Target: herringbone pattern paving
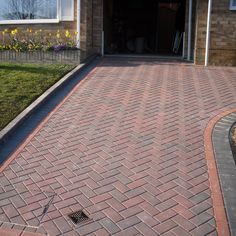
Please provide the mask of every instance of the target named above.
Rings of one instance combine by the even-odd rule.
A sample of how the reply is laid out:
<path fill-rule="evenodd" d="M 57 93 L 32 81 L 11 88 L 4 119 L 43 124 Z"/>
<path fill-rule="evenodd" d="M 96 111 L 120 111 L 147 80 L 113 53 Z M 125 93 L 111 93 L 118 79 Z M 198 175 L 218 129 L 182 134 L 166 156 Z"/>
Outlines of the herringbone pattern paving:
<path fill-rule="evenodd" d="M 44 234 L 57 235 L 122 235 L 126 236 L 139 235 L 176 235 L 180 236 L 191 235 L 217 235 L 204 153 L 203 134 L 208 120 L 220 112 L 236 106 L 236 68 L 209 68 L 197 67 L 176 62 L 169 63 L 145 59 L 146 60 L 110 59 L 106 58 L 88 77 L 68 98 L 35 133 L 32 138 L 20 151 L 17 157 L 0 175 L 0 224 L 2 228 L 10 228 Z M 82 225 L 74 226 L 66 215 L 81 209 L 89 215 L 91 220 Z"/>

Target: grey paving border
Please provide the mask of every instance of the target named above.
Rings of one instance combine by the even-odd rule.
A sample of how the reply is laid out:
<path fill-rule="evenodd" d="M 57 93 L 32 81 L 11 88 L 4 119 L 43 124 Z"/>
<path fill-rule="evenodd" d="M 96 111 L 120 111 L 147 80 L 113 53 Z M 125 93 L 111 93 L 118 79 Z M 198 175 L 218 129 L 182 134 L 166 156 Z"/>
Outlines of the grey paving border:
<path fill-rule="evenodd" d="M 39 97 L 24 110 L 13 120 L 3 129 L 0 132 L 0 143 L 4 141 L 21 123 L 28 117 L 43 103 L 57 90 L 61 87 L 68 81 L 76 75 L 96 58 L 97 58 L 97 55 L 94 55 L 84 62 L 80 64 L 67 74 L 60 79 L 60 80 L 47 90 Z"/>
<path fill-rule="evenodd" d="M 231 128 L 235 123 L 236 119 L 236 112 L 228 115 L 224 117 L 216 123 L 212 135 L 213 145 L 218 171 L 221 187 L 225 205 L 226 211 L 231 232 L 232 236 L 236 236 L 236 167 L 229 140 L 229 135 Z"/>

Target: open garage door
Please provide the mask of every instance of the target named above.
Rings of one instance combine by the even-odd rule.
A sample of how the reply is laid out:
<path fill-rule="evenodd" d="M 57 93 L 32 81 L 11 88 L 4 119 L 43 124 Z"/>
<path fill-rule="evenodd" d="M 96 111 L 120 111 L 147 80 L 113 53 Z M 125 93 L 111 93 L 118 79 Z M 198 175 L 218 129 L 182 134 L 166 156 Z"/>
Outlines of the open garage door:
<path fill-rule="evenodd" d="M 166 55 L 182 55 L 183 35 L 185 24 L 185 0 L 108 0 L 104 0 L 104 49 L 106 54 L 143 54 Z"/>

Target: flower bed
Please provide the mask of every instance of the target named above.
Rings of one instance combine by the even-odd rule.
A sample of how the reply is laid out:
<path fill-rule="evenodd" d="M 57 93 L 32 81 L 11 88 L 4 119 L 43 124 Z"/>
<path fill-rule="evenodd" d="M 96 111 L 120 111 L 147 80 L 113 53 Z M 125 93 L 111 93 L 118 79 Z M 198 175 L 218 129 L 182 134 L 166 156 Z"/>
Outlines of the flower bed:
<path fill-rule="evenodd" d="M 24 30 L 20 31 L 17 29 L 11 30 L 5 29 L 1 32 L 0 39 L 0 50 L 10 50 L 18 52 L 27 51 L 56 51 L 69 50 L 73 50 L 77 49 L 77 43 L 78 39 L 77 38 L 78 32 L 71 32 L 68 30 L 62 31 L 58 30 L 55 34 L 50 33 L 50 31 L 46 30 L 41 30 L 43 29 L 33 31 L 32 29 L 27 29 L 25 32 Z"/>
<path fill-rule="evenodd" d="M 0 61 L 5 61 L 18 62 L 25 63 L 23 62 L 38 63 L 43 63 L 54 62 L 74 64 L 78 64 L 80 61 L 80 51 L 77 47 L 77 32 L 71 32 L 67 30 L 63 31 L 58 30 L 54 35 L 49 31 L 43 30 L 33 31 L 32 29 L 28 29 L 25 31 L 20 31 L 16 29 L 12 30 L 6 29 L 0 33 Z"/>

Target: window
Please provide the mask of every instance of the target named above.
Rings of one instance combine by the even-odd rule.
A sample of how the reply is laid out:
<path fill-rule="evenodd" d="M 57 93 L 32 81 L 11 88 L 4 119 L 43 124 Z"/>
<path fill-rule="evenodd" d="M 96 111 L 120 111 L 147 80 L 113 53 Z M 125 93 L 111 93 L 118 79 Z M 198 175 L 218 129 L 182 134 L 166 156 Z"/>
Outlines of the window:
<path fill-rule="evenodd" d="M 66 21 L 74 19 L 74 0 L 0 0 L 0 24 L 14 24 L 37 23 L 55 23 L 60 21 Z"/>
<path fill-rule="evenodd" d="M 236 0 L 230 0 L 230 10 L 236 10 Z"/>

